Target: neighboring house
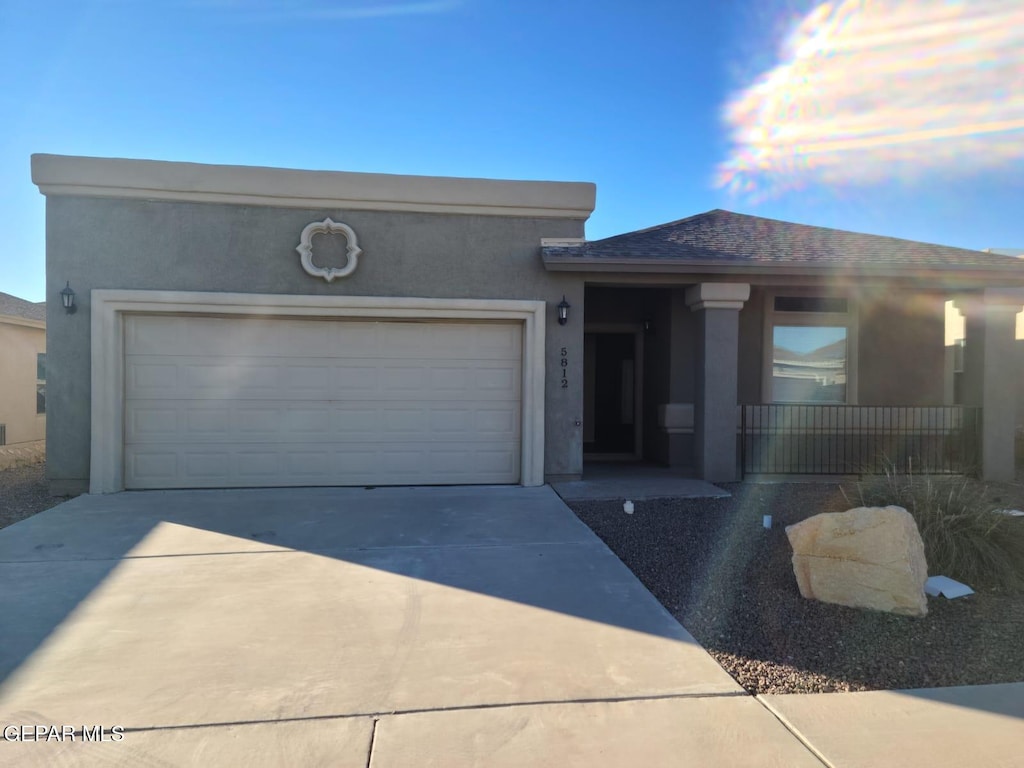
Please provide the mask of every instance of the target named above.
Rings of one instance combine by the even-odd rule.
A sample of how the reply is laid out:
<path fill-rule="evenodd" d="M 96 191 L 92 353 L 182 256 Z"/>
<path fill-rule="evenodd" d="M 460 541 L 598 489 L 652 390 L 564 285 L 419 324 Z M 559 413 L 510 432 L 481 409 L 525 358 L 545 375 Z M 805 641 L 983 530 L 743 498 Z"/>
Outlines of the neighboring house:
<path fill-rule="evenodd" d="M 585 457 L 645 459 L 722 482 L 737 478 L 740 406 L 794 399 L 846 409 L 829 430 L 841 436 L 859 433 L 849 405 L 918 407 L 917 415 L 944 403 L 944 301 L 957 297 L 970 315 L 965 401 L 981 408 L 983 472 L 988 478 L 1006 475 L 1007 415 L 1013 412 L 1007 353 L 1013 346 L 1012 319 L 1024 303 L 1024 263 L 1005 256 L 792 224 L 718 210 L 597 242 L 584 241 L 584 225 L 596 202 L 592 184 L 415 177 L 35 155 L 32 178 L 46 197 L 51 393 L 48 475 L 54 490 L 107 492 L 130 488 L 487 483 L 537 484 L 582 476 Z M 79 312 L 67 316 L 56 298 L 69 281 Z"/>
<path fill-rule="evenodd" d="M 44 303 L 34 303 L 0 292 L 0 469 L 16 459 L 43 456 L 46 429 L 46 309 Z"/>

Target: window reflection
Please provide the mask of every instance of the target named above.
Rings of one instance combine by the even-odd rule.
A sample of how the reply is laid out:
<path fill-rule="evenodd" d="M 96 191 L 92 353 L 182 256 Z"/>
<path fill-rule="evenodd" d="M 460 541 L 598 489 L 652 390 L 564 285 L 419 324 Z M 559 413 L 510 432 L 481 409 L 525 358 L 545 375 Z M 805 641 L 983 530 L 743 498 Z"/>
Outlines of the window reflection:
<path fill-rule="evenodd" d="M 774 402 L 813 402 L 846 403 L 847 363 L 847 328 L 840 326 L 774 326 L 773 333 L 772 393 Z"/>

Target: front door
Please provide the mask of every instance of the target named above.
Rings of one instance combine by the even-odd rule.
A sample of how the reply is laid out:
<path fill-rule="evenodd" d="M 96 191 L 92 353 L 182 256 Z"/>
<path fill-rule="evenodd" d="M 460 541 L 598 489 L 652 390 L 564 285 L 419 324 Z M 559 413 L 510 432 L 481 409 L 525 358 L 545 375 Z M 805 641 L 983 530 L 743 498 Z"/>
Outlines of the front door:
<path fill-rule="evenodd" d="M 637 453 L 637 352 L 636 335 L 632 332 L 585 332 L 584 359 L 584 453 L 595 457 L 618 458 L 634 457 Z"/>

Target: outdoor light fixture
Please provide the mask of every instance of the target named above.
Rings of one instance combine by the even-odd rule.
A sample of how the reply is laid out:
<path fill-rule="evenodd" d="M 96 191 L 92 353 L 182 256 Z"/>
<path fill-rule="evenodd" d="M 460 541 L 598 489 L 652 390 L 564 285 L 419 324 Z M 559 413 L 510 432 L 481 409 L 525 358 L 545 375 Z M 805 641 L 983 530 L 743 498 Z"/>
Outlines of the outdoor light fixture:
<path fill-rule="evenodd" d="M 66 281 L 66 287 L 60 293 L 62 304 L 67 314 L 72 314 L 76 312 L 77 308 L 75 304 L 75 292 L 70 287 L 69 281 Z"/>
<path fill-rule="evenodd" d="M 654 329 L 653 322 L 649 319 L 644 319 L 642 326 L 644 332 L 648 334 L 653 334 L 653 327 Z"/>
<path fill-rule="evenodd" d="M 568 313 L 571 306 L 566 300 L 564 294 L 562 300 L 557 306 L 558 318 L 558 323 L 561 325 L 566 325 L 568 321 Z"/>

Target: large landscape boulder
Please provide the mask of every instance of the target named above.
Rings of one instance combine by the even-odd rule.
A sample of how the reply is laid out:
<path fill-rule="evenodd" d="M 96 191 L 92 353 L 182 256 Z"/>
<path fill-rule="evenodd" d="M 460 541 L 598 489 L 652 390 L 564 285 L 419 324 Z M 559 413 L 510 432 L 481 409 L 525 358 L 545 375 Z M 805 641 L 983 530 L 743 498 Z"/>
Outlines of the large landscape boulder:
<path fill-rule="evenodd" d="M 793 550 L 793 568 L 802 596 L 827 602 L 912 616 L 924 616 L 927 612 L 927 600 L 924 590 L 927 572 L 923 543 L 913 517 L 901 506 L 855 508 L 843 513 L 822 513 L 785 529 Z"/>

